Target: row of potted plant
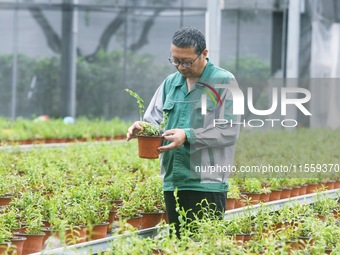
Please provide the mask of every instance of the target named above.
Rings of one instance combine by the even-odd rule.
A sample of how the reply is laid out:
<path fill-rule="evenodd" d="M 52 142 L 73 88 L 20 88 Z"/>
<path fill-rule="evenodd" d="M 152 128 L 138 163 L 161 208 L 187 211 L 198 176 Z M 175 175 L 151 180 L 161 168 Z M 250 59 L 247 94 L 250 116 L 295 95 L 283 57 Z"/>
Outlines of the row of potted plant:
<path fill-rule="evenodd" d="M 127 176 L 132 173 L 128 171 L 135 171 L 135 176 L 142 175 L 135 178 L 145 178 L 147 171 L 152 175 L 158 175 L 158 161 L 141 160 L 136 158 L 135 143 L 127 143 L 99 148 L 98 152 L 98 158 L 94 158 L 92 148 L 83 150 L 77 149 L 68 150 L 65 154 L 65 149 L 59 150 L 51 150 L 24 152 L 17 151 L 14 153 L 8 153 L 0 154 L 3 166 L 6 171 L 2 173 L 5 181 L 0 184 L 0 197 L 10 193 L 16 194 L 21 191 L 23 185 L 25 186 L 29 185 L 32 189 L 47 189 L 54 189 L 53 185 L 55 186 L 64 187 L 66 183 L 69 185 L 77 185 L 80 183 L 92 181 L 97 178 L 96 182 L 103 180 L 108 181 L 109 189 L 114 181 L 121 182 L 120 168 L 127 169 Z M 312 183 L 337 179 L 337 176 L 330 176 L 324 179 L 316 178 L 229 178 L 230 190 L 227 197 L 236 198 L 245 193 L 272 193 L 272 191 L 284 188 L 293 188 L 304 185 L 308 183 Z M 129 194 L 129 189 L 123 188 L 119 190 L 117 187 L 113 187 L 113 192 L 117 191 L 124 192 Z M 18 179 L 18 175 L 28 175 L 33 177 Z M 81 171 L 81 178 L 75 177 L 79 170 Z M 88 171 L 84 172 L 82 163 L 85 164 Z M 59 168 L 67 170 L 64 172 L 60 173 Z M 50 182 L 54 184 L 49 187 Z M 102 169 L 97 169 L 99 165 Z M 90 155 L 86 160 L 83 159 Z M 70 157 L 64 157 L 66 154 Z M 100 170 L 104 172 L 99 174 Z M 112 155 L 108 155 L 111 151 Z"/>
<path fill-rule="evenodd" d="M 17 235 L 23 231 L 27 234 L 45 234 L 45 236 L 52 234 L 60 236 L 60 231 L 76 229 L 70 235 L 77 239 L 67 237 L 67 244 L 96 238 L 94 226 L 104 224 L 106 228 L 104 238 L 109 230 L 109 222 L 111 230 L 115 221 L 122 224 L 124 220 L 143 213 L 164 211 L 164 205 L 162 193 L 161 180 L 158 174 L 158 162 L 137 160 L 131 161 L 134 157 L 134 143 L 98 144 L 91 146 L 84 146 L 79 144 L 59 149 L 5 152 L 0 153 L 2 167 L 0 173 L 1 183 L 0 194 L 5 200 L 0 199 L 0 204 L 4 203 L 0 214 L 8 216 L 12 214 L 12 223 L 7 225 L 5 233 L 9 233 Z M 74 233 L 82 231 L 82 226 L 86 226 L 87 239 Z M 147 222 L 141 222 L 137 228 L 148 227 Z M 122 201 L 122 206 L 116 206 Z M 112 215 L 117 214 L 117 219 Z"/>
<path fill-rule="evenodd" d="M 112 210 L 122 216 L 126 213 L 139 215 L 144 206 L 160 210 L 164 210 L 161 191 L 161 181 L 159 177 L 159 160 L 144 160 L 136 157 L 136 143 L 132 141 L 128 143 L 104 144 L 94 144 L 90 146 L 84 146 L 76 144 L 66 148 L 40 149 L 29 151 L 22 151 L 18 149 L 11 151 L 1 151 L 0 156 L 1 167 L 0 174 L 1 181 L 0 186 L 1 195 L 5 196 L 11 201 L 4 212 L 11 208 L 19 219 L 24 219 L 24 223 L 39 223 L 41 220 L 31 220 L 31 215 L 36 219 L 42 218 L 50 224 L 50 228 L 58 230 L 62 226 L 69 227 L 77 221 L 90 226 L 94 224 L 90 219 L 99 219 L 108 217 Z M 238 183 L 235 178 L 230 178 L 231 183 L 229 195 L 231 195 L 233 187 L 252 189 L 258 186 L 259 181 L 250 184 L 249 179 L 240 178 Z M 261 180 L 261 187 L 270 189 L 279 183 L 286 185 L 289 180 L 299 182 L 301 178 L 291 179 L 266 178 Z M 123 200 L 122 206 L 117 207 L 117 200 Z M 320 178 L 311 178 L 307 181 L 320 181 Z M 34 228 L 34 224 L 31 228 L 26 225 L 26 229 Z M 334 159 L 337 155 L 333 154 Z"/>
<path fill-rule="evenodd" d="M 67 121 L 67 119 L 50 118 L 41 116 L 34 119 L 17 118 L 16 120 L 12 121 L 6 118 L 0 118 L 0 138 L 1 144 L 5 144 L 20 143 L 20 144 L 56 142 L 66 142 L 86 140 L 105 139 L 112 139 L 115 137 L 125 136 L 126 131 L 130 124 L 122 119 L 116 118 L 111 120 L 97 119 L 89 119 L 84 117 L 80 117 L 75 120 L 69 117 L 73 121 Z"/>
<path fill-rule="evenodd" d="M 309 254 L 313 255 L 328 254 L 340 254 L 340 234 L 339 219 L 340 205 L 338 199 L 330 199 L 319 196 L 312 205 L 288 204 L 278 211 L 274 212 L 264 205 L 255 214 L 250 208 L 242 214 L 223 221 L 214 218 L 214 214 L 204 209 L 203 219 L 189 222 L 181 230 L 181 240 L 175 237 L 175 230 L 168 226 L 164 226 L 154 238 L 143 238 L 137 235 L 116 239 L 112 244 L 111 249 L 103 253 L 104 255 L 119 254 L 141 254 L 238 254 L 264 254 L 268 255 L 277 254 Z M 185 222 L 186 212 L 178 208 L 182 217 L 180 222 Z M 168 228 L 172 229 L 172 234 L 167 234 Z"/>
<path fill-rule="evenodd" d="M 256 204 L 262 202 L 264 203 L 281 199 L 286 199 L 308 194 L 314 193 L 318 191 L 326 190 L 339 189 L 340 187 L 340 180 L 335 180 L 330 177 L 321 179 L 317 178 L 263 178 L 259 179 L 255 178 L 231 178 L 229 181 L 229 189 L 226 207 L 229 210 L 245 206 L 248 203 Z"/>
<path fill-rule="evenodd" d="M 125 228 L 124 222 L 137 216 L 153 212 L 159 212 L 162 201 L 155 204 L 154 200 L 149 200 L 152 194 L 145 192 L 144 196 L 141 200 L 133 199 L 125 200 L 122 206 L 117 208 L 117 217 L 110 220 L 109 214 L 116 206 L 114 202 L 106 197 L 98 188 L 98 193 L 92 188 L 87 188 L 89 185 L 82 185 L 78 187 L 72 187 L 72 192 L 66 191 L 63 194 L 59 193 L 43 195 L 38 192 L 25 191 L 19 196 L 13 196 L 11 202 L 7 205 L 2 207 L 1 214 L 6 223 L 1 226 L 2 241 L 9 241 L 16 236 L 40 236 L 40 245 L 35 247 L 33 251 L 30 243 L 25 242 L 24 247 L 24 251 L 36 252 L 40 250 L 42 246 L 49 236 L 54 235 L 61 239 L 67 245 L 106 237 L 109 225 L 116 221 L 119 228 Z M 152 227 L 161 221 L 163 214 L 160 212 L 158 220 L 152 225 L 148 222 L 139 222 L 139 225 L 135 225 L 136 229 Z M 157 186 L 146 186 L 147 190 L 157 189 Z M 104 231 L 99 233 L 99 227 Z M 153 180 L 153 185 L 157 182 Z"/>

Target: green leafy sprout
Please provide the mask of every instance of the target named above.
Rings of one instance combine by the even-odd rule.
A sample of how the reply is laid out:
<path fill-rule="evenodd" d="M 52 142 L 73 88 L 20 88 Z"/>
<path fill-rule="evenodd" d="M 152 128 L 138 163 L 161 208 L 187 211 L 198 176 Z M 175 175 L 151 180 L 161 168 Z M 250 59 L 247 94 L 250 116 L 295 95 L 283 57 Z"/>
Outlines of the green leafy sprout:
<path fill-rule="evenodd" d="M 165 126 L 168 120 L 168 116 L 163 112 L 163 119 L 161 123 L 157 124 L 146 122 L 143 121 L 144 104 L 144 100 L 135 92 L 129 89 L 124 90 L 137 100 L 137 104 L 139 109 L 140 120 L 144 122 L 141 123 L 143 130 L 139 131 L 138 135 L 153 136 L 160 136 L 164 131 Z"/>
<path fill-rule="evenodd" d="M 140 120 L 142 121 L 143 119 L 144 105 L 144 100 L 135 92 L 129 89 L 125 89 L 126 92 L 128 93 L 137 100 L 137 104 L 139 109 Z"/>

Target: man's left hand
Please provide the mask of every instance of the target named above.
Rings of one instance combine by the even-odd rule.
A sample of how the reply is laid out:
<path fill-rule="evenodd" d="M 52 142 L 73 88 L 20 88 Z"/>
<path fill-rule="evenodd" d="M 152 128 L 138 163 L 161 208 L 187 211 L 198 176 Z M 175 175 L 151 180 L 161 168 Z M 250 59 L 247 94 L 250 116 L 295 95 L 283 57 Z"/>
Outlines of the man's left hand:
<path fill-rule="evenodd" d="M 164 132 L 163 135 L 164 139 L 171 142 L 171 143 L 165 146 L 162 146 L 158 148 L 158 149 L 160 153 L 177 148 L 181 146 L 186 140 L 186 135 L 183 129 L 172 129 Z"/>

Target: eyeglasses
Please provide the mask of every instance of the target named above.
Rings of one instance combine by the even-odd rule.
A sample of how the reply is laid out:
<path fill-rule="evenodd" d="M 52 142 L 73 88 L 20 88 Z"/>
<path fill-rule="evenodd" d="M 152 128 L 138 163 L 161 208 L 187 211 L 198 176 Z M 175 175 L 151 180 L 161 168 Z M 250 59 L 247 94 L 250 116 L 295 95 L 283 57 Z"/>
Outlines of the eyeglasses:
<path fill-rule="evenodd" d="M 203 52 L 199 53 L 197 57 L 194 60 L 190 61 L 181 61 L 177 59 L 175 59 L 171 56 L 168 59 L 171 64 L 177 67 L 178 66 L 181 64 L 182 66 L 186 68 L 190 68 L 192 65 L 198 58 L 202 53 Z M 171 55 L 171 53 L 169 54 Z"/>

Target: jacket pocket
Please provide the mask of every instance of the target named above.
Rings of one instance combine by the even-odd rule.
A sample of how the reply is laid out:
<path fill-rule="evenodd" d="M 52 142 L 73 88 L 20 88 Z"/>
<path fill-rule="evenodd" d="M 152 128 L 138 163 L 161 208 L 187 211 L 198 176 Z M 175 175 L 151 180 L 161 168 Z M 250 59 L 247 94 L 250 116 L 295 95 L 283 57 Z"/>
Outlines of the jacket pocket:
<path fill-rule="evenodd" d="M 210 112 L 214 110 L 215 108 L 215 103 L 211 100 L 207 100 L 206 106 L 207 112 Z M 195 110 L 199 110 L 200 114 L 202 110 L 202 103 L 203 102 L 199 101 L 195 103 Z"/>
<path fill-rule="evenodd" d="M 174 107 L 175 103 L 172 101 L 166 100 L 163 106 L 163 110 L 166 111 L 171 111 Z"/>
<path fill-rule="evenodd" d="M 190 121 L 191 123 L 191 127 L 196 128 L 200 128 L 205 126 L 209 123 L 204 123 L 207 121 L 211 119 L 214 119 L 215 113 L 215 104 L 211 100 L 207 100 L 206 111 L 206 112 L 204 115 L 202 112 L 202 102 L 196 102 L 193 109 Z"/>

